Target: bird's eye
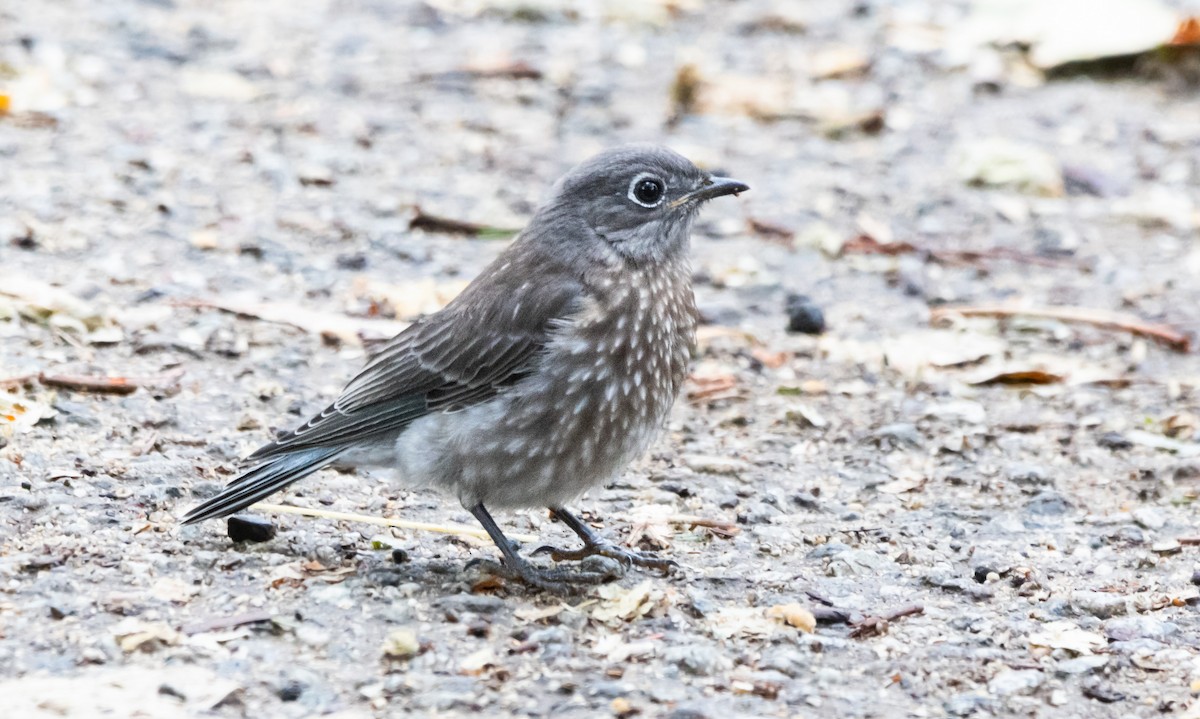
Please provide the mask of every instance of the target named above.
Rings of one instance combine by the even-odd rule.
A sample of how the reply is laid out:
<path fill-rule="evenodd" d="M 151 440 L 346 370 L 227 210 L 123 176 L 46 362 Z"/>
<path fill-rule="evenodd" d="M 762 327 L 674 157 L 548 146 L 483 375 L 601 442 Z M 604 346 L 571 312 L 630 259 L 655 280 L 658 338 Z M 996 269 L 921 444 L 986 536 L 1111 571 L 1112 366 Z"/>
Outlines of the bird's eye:
<path fill-rule="evenodd" d="M 665 194 L 665 188 L 662 181 L 652 176 L 638 176 L 631 185 L 629 195 L 630 199 L 643 206 L 650 208 L 655 207 L 661 203 Z"/>

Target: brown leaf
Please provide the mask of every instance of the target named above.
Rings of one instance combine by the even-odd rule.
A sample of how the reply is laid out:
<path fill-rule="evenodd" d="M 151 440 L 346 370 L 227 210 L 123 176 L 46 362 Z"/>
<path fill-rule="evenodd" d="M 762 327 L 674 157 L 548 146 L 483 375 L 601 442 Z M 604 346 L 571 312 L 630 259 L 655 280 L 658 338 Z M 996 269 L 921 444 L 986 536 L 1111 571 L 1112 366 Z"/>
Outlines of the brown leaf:
<path fill-rule="evenodd" d="M 770 239 L 774 239 L 789 242 L 794 238 L 795 232 L 791 229 L 780 224 L 775 223 L 751 217 L 747 221 L 749 229 L 754 234 Z"/>
<path fill-rule="evenodd" d="M 728 397 L 737 396 L 736 388 L 738 383 L 735 375 L 730 374 L 707 375 L 703 376 L 693 375 L 688 379 L 693 386 L 687 392 L 687 400 L 694 402 L 699 402 Z"/>
<path fill-rule="evenodd" d="M 751 357 L 759 362 L 765 367 L 771 369 L 777 369 L 787 363 L 789 356 L 788 352 L 779 351 L 775 352 L 769 351 L 763 348 L 754 348 L 751 352 Z"/>
<path fill-rule="evenodd" d="M 1180 22 L 1179 26 L 1174 36 L 1168 44 L 1172 46 L 1191 45 L 1200 44 L 1200 16 L 1192 16 L 1186 18 Z"/>

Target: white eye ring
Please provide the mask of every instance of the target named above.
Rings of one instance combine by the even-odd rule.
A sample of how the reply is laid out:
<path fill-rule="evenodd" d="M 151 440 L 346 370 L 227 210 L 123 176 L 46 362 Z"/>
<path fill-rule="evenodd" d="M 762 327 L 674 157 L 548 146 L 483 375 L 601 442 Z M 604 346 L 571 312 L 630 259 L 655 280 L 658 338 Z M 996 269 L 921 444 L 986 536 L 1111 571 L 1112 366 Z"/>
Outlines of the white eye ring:
<path fill-rule="evenodd" d="M 650 208 L 660 206 L 666 197 L 666 186 L 664 181 L 655 175 L 647 172 L 637 175 L 630 184 L 627 196 L 633 202 L 643 207 Z M 641 185 L 648 181 L 657 186 L 657 198 L 652 201 L 641 199 L 638 195 L 639 190 Z"/>

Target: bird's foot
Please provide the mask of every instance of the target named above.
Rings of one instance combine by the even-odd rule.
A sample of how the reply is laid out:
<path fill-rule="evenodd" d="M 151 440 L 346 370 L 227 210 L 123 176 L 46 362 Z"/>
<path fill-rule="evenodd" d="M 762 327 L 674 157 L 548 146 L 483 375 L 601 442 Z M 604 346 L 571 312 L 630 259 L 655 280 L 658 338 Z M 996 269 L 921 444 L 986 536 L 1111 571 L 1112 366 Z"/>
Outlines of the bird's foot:
<path fill-rule="evenodd" d="M 656 555 L 629 549 L 624 549 L 608 542 L 587 543 L 582 549 L 566 550 L 547 545 L 538 548 L 532 554 L 549 554 L 553 561 L 579 561 L 596 556 L 605 557 L 615 560 L 625 567 L 635 566 L 660 570 L 665 575 L 678 566 L 677 562 Z"/>
<path fill-rule="evenodd" d="M 612 581 L 623 576 L 623 572 L 555 569 L 540 568 L 526 562 L 522 562 L 514 567 L 506 563 L 480 558 L 467 563 L 466 568 L 479 568 L 487 572 L 510 580 L 522 582 L 538 590 L 560 595 L 570 595 L 580 593 L 583 587 L 597 585 Z"/>

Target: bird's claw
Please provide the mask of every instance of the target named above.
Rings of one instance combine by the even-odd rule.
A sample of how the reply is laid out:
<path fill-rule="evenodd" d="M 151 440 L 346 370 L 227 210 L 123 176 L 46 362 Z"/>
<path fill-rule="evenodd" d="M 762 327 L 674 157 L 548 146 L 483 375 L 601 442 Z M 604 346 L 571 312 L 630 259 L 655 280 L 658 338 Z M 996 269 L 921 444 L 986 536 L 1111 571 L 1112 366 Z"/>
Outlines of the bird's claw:
<path fill-rule="evenodd" d="M 536 589 L 563 596 L 579 594 L 581 586 L 598 585 L 615 579 L 611 574 L 587 571 L 570 571 L 559 569 L 541 569 L 528 564 L 514 568 L 504 563 L 488 559 L 479 558 L 469 561 L 466 568 L 477 568 L 510 580 L 522 582 Z"/>
<path fill-rule="evenodd" d="M 588 544 L 579 549 L 567 550 L 546 545 L 534 550 L 532 554 L 548 554 L 553 561 L 580 561 L 592 556 L 603 556 L 617 561 L 627 569 L 633 566 L 656 569 L 666 574 L 679 566 L 676 561 L 633 550 L 628 550 L 609 543 Z"/>

